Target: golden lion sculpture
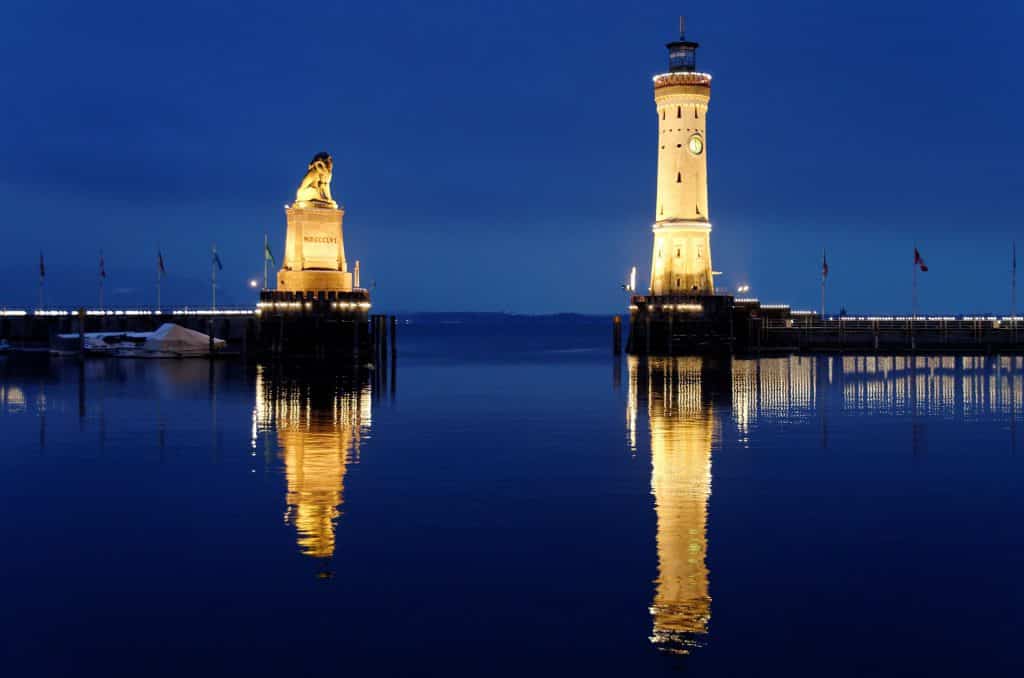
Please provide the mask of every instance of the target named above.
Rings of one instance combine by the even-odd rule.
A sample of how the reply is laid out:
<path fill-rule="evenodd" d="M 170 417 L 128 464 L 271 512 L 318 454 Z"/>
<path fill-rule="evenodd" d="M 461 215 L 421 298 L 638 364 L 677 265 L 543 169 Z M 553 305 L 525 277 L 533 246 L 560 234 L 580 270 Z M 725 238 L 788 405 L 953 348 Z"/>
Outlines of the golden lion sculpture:
<path fill-rule="evenodd" d="M 336 208 L 337 204 L 331 196 L 330 184 L 332 179 L 333 165 L 333 160 L 330 154 L 326 152 L 322 152 L 315 155 L 308 166 L 308 170 L 297 191 L 295 205 L 297 207 L 327 207 Z"/>

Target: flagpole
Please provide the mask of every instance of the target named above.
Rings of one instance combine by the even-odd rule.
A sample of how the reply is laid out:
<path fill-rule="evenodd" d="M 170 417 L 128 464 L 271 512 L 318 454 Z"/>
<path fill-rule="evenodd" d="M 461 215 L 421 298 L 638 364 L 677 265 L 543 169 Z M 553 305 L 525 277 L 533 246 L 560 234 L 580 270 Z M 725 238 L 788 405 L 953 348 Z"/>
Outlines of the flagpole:
<path fill-rule="evenodd" d="M 44 309 L 44 280 L 45 274 L 44 269 L 43 256 L 41 252 L 40 257 L 40 267 L 39 290 L 39 307 L 41 310 Z"/>
<path fill-rule="evenodd" d="M 1014 333 L 1014 343 L 1016 343 L 1016 332 L 1017 328 L 1016 311 L 1016 258 L 1015 239 L 1012 245 L 1012 264 L 1011 287 L 1011 320 Z"/>
<path fill-rule="evenodd" d="M 100 255 L 100 265 L 99 288 L 99 310 L 102 311 L 104 310 L 103 294 L 103 283 L 105 276 L 105 266 L 103 258 L 102 249 Z"/>
<path fill-rule="evenodd" d="M 826 312 L 825 311 L 826 277 L 827 279 L 827 264 L 826 253 L 823 249 L 823 261 L 821 285 L 821 320 L 824 321 Z"/>
<path fill-rule="evenodd" d="M 157 304 L 156 309 L 159 314 L 161 307 L 161 292 L 162 274 L 158 262 L 157 281 Z"/>
<path fill-rule="evenodd" d="M 916 244 L 915 242 L 915 258 L 913 266 L 912 301 L 912 320 L 916 320 L 917 310 L 917 285 L 916 278 L 917 280 L 918 260 Z"/>
<path fill-rule="evenodd" d="M 212 310 L 216 311 L 216 247 L 214 242 L 212 250 L 214 255 L 211 261 L 211 278 L 212 300 Z"/>
<path fill-rule="evenodd" d="M 264 262 L 263 269 L 263 288 L 265 291 L 268 287 L 268 260 L 267 253 L 269 248 L 268 239 L 268 235 L 265 231 L 264 242 L 264 247 L 263 258 Z"/>

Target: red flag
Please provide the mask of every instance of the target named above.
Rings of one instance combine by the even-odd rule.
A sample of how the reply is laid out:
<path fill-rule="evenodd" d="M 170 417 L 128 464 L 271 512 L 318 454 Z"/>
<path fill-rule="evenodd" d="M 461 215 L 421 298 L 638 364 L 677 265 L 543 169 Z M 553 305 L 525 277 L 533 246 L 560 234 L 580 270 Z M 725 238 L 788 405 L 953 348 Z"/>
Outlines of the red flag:
<path fill-rule="evenodd" d="M 45 269 L 43 253 L 40 251 L 39 264 L 40 278 L 45 278 Z"/>
<path fill-rule="evenodd" d="M 158 272 L 161 276 L 166 274 L 164 263 L 162 256 L 162 254 L 158 249 Z"/>
<path fill-rule="evenodd" d="M 914 253 L 914 264 L 919 267 L 922 272 L 926 272 L 929 270 L 927 265 L 926 265 L 917 248 L 915 246 Z"/>
<path fill-rule="evenodd" d="M 823 280 L 827 277 L 829 270 L 826 257 L 825 251 L 823 250 L 822 272 L 822 276 Z"/>
<path fill-rule="evenodd" d="M 99 274 L 101 278 L 106 278 L 104 259 L 102 252 L 100 253 L 99 268 Z"/>

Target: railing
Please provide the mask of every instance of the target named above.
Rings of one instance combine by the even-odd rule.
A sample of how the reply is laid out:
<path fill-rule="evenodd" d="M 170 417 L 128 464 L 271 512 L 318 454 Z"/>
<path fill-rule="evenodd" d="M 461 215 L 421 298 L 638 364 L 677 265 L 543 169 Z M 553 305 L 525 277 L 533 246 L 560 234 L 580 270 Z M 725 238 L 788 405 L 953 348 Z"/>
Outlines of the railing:
<path fill-rule="evenodd" d="M 969 316 L 965 317 L 886 317 L 871 318 L 853 317 L 836 318 L 823 320 L 815 316 L 784 319 L 762 319 L 763 327 L 767 329 L 794 329 L 814 331 L 893 330 L 966 330 L 989 329 L 1024 330 L 1024 317 L 1011 317 L 1001 318 L 992 316 L 976 317 Z"/>
<path fill-rule="evenodd" d="M 227 316 L 232 315 L 245 316 L 254 314 L 257 310 L 252 306 L 238 306 L 211 308 L 184 306 L 186 307 L 157 309 L 152 308 L 114 309 L 84 309 L 86 316 L 125 317 L 163 316 L 222 315 Z M 0 317 L 76 317 L 81 309 L 12 309 L 2 308 L 0 312 Z"/>

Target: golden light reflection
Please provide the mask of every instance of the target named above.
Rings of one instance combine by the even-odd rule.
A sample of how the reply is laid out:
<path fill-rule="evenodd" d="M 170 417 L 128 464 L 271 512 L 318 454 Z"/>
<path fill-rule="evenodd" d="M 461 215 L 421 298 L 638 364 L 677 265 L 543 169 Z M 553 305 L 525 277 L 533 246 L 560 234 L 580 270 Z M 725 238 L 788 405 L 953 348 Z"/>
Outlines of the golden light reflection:
<path fill-rule="evenodd" d="M 254 413 L 253 446 L 254 451 L 259 436 L 275 433 L 279 457 L 283 463 L 287 489 L 284 520 L 295 528 L 300 552 L 315 558 L 330 558 L 336 550 L 336 526 L 342 510 L 345 473 L 349 465 L 358 462 L 361 442 L 370 429 L 372 417 L 371 390 L 368 380 L 353 378 L 326 378 L 320 375 L 287 375 L 279 367 L 258 366 L 256 376 L 256 404 Z"/>
<path fill-rule="evenodd" d="M 661 649 L 675 653 L 689 653 L 707 632 L 710 619 L 709 573 L 706 562 L 708 501 L 711 490 L 711 450 L 719 435 L 719 422 L 708 398 L 716 380 L 706 373 L 715 367 L 702 358 L 650 358 L 647 362 L 631 357 L 629 361 L 629 396 L 627 420 L 631 436 L 635 436 L 635 416 L 646 404 L 651 446 L 651 487 L 655 505 L 658 572 L 651 611 L 653 627 L 651 641 Z"/>
<path fill-rule="evenodd" d="M 22 389 L 15 385 L 5 385 L 0 388 L 0 404 L 2 404 L 4 411 L 8 413 L 20 413 L 24 411 L 26 406 L 26 398 Z"/>
<path fill-rule="evenodd" d="M 967 418 L 995 414 L 1019 416 L 1024 395 L 1024 356 L 887 356 L 857 355 L 853 356 L 791 356 L 750 360 L 734 359 L 732 365 L 732 417 L 742 443 L 759 421 L 799 421 L 808 418 L 823 406 L 823 398 L 836 397 L 835 403 L 843 412 L 897 415 L 932 415 L 953 418 Z"/>
<path fill-rule="evenodd" d="M 738 443 L 748 445 L 759 424 L 778 426 L 821 418 L 823 446 L 827 446 L 827 421 L 829 410 L 847 414 L 914 418 L 922 415 L 961 419 L 998 416 L 1009 417 L 1011 434 L 1024 406 L 1024 356 L 803 356 L 795 355 L 756 359 L 714 359 L 694 357 L 630 359 L 626 411 L 626 437 L 631 451 L 636 453 L 647 421 L 651 455 L 651 488 L 655 501 L 658 570 L 652 606 L 652 643 L 669 652 L 688 653 L 700 645 L 709 628 L 711 609 L 708 565 L 708 504 L 711 491 L 712 452 L 723 434 L 719 413 L 731 417 Z"/>

